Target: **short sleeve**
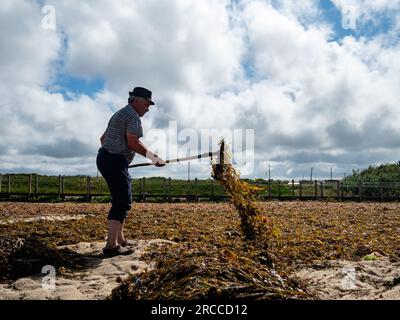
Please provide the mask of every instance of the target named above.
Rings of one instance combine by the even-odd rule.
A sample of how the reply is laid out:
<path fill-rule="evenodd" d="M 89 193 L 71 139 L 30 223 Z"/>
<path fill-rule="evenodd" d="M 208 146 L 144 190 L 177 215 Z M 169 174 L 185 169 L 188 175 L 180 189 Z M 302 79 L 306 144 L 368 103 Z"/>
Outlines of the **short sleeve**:
<path fill-rule="evenodd" d="M 142 128 L 141 121 L 139 117 L 132 117 L 127 123 L 127 133 L 130 133 L 136 135 L 138 138 L 143 137 L 143 133 Z"/>

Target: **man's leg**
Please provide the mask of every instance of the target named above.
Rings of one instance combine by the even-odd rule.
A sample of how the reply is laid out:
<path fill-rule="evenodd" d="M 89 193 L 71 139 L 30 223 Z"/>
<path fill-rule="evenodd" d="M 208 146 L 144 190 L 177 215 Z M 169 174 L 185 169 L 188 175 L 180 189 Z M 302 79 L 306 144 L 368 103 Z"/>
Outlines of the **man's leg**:
<path fill-rule="evenodd" d="M 122 225 L 120 221 L 116 220 L 108 220 L 108 224 L 109 228 L 108 231 L 108 235 L 106 244 L 105 249 L 112 249 L 118 246 L 118 238 Z"/>
<path fill-rule="evenodd" d="M 122 212 L 123 214 L 121 219 L 121 223 L 117 239 L 118 244 L 122 244 L 125 243 L 125 238 L 123 232 L 123 226 L 129 211 L 131 209 L 132 197 L 132 186 L 131 177 L 127 168 L 123 171 L 124 181 L 123 185 L 124 187 L 122 199 L 123 203 L 123 208 Z"/>
<path fill-rule="evenodd" d="M 117 240 L 118 244 L 122 244 L 126 241 L 125 240 L 123 233 L 123 227 L 124 223 L 122 223 L 124 222 L 120 223 L 120 226 L 119 231 L 117 236 Z"/>

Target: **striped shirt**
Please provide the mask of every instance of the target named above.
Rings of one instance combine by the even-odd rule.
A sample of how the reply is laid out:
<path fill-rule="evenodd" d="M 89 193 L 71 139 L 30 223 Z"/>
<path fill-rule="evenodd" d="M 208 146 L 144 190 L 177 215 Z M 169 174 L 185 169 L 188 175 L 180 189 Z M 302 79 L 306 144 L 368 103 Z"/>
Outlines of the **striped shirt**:
<path fill-rule="evenodd" d="M 136 135 L 139 138 L 143 136 L 142 124 L 139 116 L 132 106 L 128 105 L 117 111 L 111 118 L 104 135 L 104 142 L 102 146 L 104 148 L 111 153 L 123 155 L 125 156 L 129 163 L 132 161 L 136 153 L 128 147 L 127 138 L 126 134 L 129 133 Z"/>

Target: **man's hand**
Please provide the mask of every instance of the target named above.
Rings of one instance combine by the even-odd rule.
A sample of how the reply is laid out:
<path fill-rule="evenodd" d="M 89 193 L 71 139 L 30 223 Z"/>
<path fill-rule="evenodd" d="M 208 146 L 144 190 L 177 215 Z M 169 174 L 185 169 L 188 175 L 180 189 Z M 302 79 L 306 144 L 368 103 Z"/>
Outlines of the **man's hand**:
<path fill-rule="evenodd" d="M 165 161 L 147 149 L 147 148 L 139 139 L 136 135 L 129 133 L 127 133 L 127 139 L 128 147 L 134 151 L 147 158 L 151 160 L 156 167 L 162 167 L 166 165 Z"/>
<path fill-rule="evenodd" d="M 166 164 L 165 161 L 156 155 L 155 155 L 153 159 L 152 160 L 155 166 L 160 167 L 166 166 L 164 165 Z"/>

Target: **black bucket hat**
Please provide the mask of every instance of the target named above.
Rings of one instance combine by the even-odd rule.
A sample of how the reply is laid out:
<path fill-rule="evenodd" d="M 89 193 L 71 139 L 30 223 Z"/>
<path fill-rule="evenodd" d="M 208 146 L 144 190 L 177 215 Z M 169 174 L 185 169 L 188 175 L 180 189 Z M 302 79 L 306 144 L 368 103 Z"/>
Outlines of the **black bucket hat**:
<path fill-rule="evenodd" d="M 156 104 L 151 100 L 152 96 L 152 92 L 149 90 L 145 88 L 141 87 L 135 87 L 132 92 L 129 92 L 129 96 L 134 96 L 143 98 L 150 102 L 151 106 L 152 105 Z"/>

